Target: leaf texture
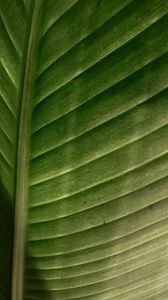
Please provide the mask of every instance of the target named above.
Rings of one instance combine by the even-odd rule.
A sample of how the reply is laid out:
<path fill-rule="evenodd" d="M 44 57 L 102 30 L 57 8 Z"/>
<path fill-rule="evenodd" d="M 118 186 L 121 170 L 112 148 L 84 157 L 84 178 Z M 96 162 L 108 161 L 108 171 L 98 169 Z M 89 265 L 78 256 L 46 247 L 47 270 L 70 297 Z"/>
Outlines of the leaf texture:
<path fill-rule="evenodd" d="M 161 0 L 68 0 L 62 1 L 24 0 L 6 1 L 0 1 L 1 16 L 0 23 L 2 33 L 0 41 L 1 45 L 0 128 L 0 163 L 1 183 L 15 202 L 15 220 L 12 300 L 57 300 L 87 299 L 92 300 L 142 300 L 168 300 L 168 120 L 168 2 Z M 15 14 L 9 11 L 10 4 Z"/>
<path fill-rule="evenodd" d="M 24 6 L 21 1 L 10 1 L 0 1 L 0 299 L 5 300 L 10 299 L 11 293 L 11 264 L 13 233 L 13 222 L 15 190 L 15 184 L 17 141 L 20 110 L 20 92 L 22 84 L 22 70 L 27 22 L 27 14 Z"/>

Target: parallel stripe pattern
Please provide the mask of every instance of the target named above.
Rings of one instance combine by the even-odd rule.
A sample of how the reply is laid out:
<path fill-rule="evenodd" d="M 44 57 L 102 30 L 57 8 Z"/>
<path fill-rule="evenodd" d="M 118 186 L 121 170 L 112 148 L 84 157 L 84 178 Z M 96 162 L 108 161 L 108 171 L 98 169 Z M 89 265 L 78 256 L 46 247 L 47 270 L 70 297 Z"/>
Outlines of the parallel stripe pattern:
<path fill-rule="evenodd" d="M 19 119 L 20 103 L 20 93 L 24 47 L 26 31 L 27 13 L 22 2 L 17 0 L 9 1 L 11 0 L 0 0 L 0 300 L 8 300 L 11 296 L 11 269 L 12 263 L 11 259 L 12 255 L 13 229 L 13 224 L 15 189 L 16 155 L 17 149 L 17 135 Z"/>
<path fill-rule="evenodd" d="M 168 159 L 168 2 L 159 0 L 117 0 L 113 1 L 101 0 L 74 0 L 58 1 L 48 0 L 44 4 L 41 23 L 36 74 L 34 89 L 30 156 L 29 187 L 26 246 L 25 299 L 56 300 L 77 299 L 99 300 L 110 299 L 114 300 L 167 299 L 168 293 Z"/>
<path fill-rule="evenodd" d="M 0 180 L 12 198 L 14 197 L 15 166 L 16 157 L 17 139 L 18 116 L 20 107 L 19 98 L 20 80 L 22 65 L 22 59 L 23 55 L 27 15 L 22 4 L 21 1 L 14 0 L 16 1 L 0 1 L 0 29 L 1 33 L 0 38 L 0 47 L 1 51 L 0 56 L 0 75 L 1 73 L 0 82 L 0 153 L 3 158 L 0 162 Z M 10 11 L 15 11 L 15 14 L 11 14 Z M 15 21 L 17 17 L 18 22 Z"/>

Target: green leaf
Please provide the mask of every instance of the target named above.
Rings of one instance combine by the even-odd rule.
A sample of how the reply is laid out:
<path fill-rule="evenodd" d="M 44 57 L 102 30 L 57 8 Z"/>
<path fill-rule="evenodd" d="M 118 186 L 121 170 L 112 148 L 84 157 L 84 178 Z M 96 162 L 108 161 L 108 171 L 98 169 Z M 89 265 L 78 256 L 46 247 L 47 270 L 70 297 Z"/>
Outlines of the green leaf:
<path fill-rule="evenodd" d="M 168 300 L 168 236 L 168 51 L 168 2 L 163 0 L 46 0 L 0 0 L 0 190 L 0 300 L 62 300 L 72 299 L 97 300 L 111 299 L 118 300 Z"/>

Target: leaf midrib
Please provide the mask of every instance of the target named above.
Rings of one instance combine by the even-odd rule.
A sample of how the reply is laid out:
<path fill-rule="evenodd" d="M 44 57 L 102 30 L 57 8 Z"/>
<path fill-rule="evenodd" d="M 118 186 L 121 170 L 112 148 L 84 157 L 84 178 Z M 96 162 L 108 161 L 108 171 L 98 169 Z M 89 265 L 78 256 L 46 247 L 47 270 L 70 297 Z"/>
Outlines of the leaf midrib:
<path fill-rule="evenodd" d="M 32 101 L 35 72 L 38 31 L 40 18 L 41 14 L 40 14 L 43 1 L 39 0 L 35 1 L 31 1 L 31 5 L 29 13 L 26 36 L 25 41 L 25 45 L 22 62 L 23 62 L 20 84 L 19 98 L 20 104 L 20 108 L 18 124 L 18 131 L 16 157 L 15 193 L 15 206 L 14 227 L 13 250 L 12 273 L 12 280 L 11 296 L 12 300 L 23 300 L 24 270 L 25 248 L 26 220 L 27 197 L 28 191 L 28 172 L 29 150 L 30 130 L 32 106 Z"/>

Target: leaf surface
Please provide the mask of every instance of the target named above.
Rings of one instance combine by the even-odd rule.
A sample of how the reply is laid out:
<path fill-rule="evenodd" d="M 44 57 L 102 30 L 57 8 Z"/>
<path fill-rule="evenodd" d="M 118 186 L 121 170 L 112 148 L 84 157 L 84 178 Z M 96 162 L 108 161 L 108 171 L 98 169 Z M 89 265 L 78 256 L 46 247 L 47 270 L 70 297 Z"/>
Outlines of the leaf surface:
<path fill-rule="evenodd" d="M 0 269 L 6 276 L 0 283 L 0 299 L 9 299 L 10 275 L 12 279 L 12 300 L 33 300 L 80 299 L 97 300 L 112 299 L 116 300 L 167 299 L 168 295 L 168 248 L 168 113 L 168 2 L 161 0 L 92 0 L 68 0 L 62 1 L 24 0 L 0 1 L 0 25 L 1 31 L 0 44 L 1 50 L 0 59 L 0 179 L 2 194 L 0 205 L 6 209 L 7 215 L 1 222 L 0 231 L 2 243 L 0 250 L 0 259 L 4 262 Z M 14 234 L 12 232 L 12 224 L 8 225 L 13 213 L 15 207 Z M 13 252 L 12 267 L 12 276 L 10 270 L 11 256 Z M 5 237 L 7 226 L 9 232 Z"/>

